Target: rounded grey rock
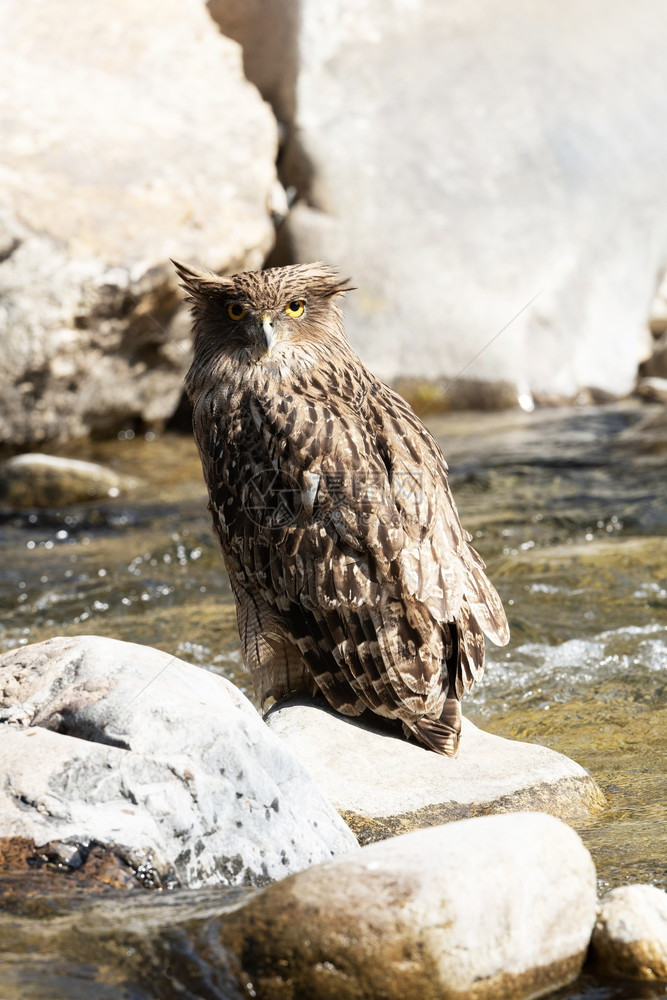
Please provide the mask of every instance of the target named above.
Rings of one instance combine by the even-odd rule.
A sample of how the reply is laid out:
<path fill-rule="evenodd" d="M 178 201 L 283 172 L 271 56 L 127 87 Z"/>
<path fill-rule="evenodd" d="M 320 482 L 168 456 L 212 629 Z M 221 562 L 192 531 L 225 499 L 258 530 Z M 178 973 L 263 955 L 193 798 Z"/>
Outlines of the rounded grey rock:
<path fill-rule="evenodd" d="M 94 636 L 53 639 L 7 652 L 0 657 L 0 768 L 5 778 L 0 794 L 0 837 L 28 838 L 38 847 L 52 841 L 86 845 L 95 841 L 117 852 L 132 868 L 149 865 L 164 879 L 194 887 L 212 884 L 261 885 L 358 847 L 355 838 L 284 742 L 270 732 L 246 697 L 227 680 L 151 647 Z"/>
<path fill-rule="evenodd" d="M 602 898 L 592 939 L 592 950 L 595 963 L 603 974 L 638 980 L 667 980 L 667 892 L 651 885 L 638 884 L 614 888 Z"/>
<path fill-rule="evenodd" d="M 465 1000 L 519 1000 L 549 993 L 577 977 L 588 946 L 596 909 L 595 869 L 589 853 L 573 829 L 546 814 L 523 813 L 466 820 L 407 834 L 364 848 L 355 855 L 319 865 L 261 891 L 221 926 L 222 942 L 241 958 L 243 978 L 250 996 L 334 997 L 338 1000 Z"/>

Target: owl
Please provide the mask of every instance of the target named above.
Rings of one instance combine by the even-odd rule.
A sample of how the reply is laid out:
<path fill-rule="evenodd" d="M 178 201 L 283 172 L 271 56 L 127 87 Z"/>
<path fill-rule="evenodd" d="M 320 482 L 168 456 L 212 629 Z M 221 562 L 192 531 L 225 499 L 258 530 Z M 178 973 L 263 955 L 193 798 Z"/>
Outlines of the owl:
<path fill-rule="evenodd" d="M 235 598 L 241 643 L 260 703 L 296 694 L 322 695 L 335 710 L 349 717 L 368 712 L 402 723 L 404 734 L 431 750 L 454 757 L 462 729 L 460 700 L 484 671 L 484 633 L 501 646 L 510 638 L 502 604 L 460 522 L 449 486 L 446 461 L 435 439 L 404 399 L 370 372 L 347 342 L 339 301 L 350 286 L 332 269 L 318 262 L 222 277 L 175 263 L 193 313 L 194 355 L 185 386 L 193 407 L 193 427 L 209 495 L 209 507 Z"/>

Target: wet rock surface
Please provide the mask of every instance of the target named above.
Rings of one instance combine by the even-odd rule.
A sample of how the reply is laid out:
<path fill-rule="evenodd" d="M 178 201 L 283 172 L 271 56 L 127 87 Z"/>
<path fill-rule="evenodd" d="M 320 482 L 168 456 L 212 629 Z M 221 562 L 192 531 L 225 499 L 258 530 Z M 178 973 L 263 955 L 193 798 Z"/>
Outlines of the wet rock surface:
<path fill-rule="evenodd" d="M 597 968 L 604 974 L 628 979 L 648 981 L 663 980 L 667 982 L 667 892 L 650 885 L 630 885 L 613 889 L 602 898 L 592 939 L 592 955 Z"/>
<path fill-rule="evenodd" d="M 53 877 L 48 896 L 44 891 L 44 879 L 24 875 L 22 888 L 0 872 L 0 994 L 4 1000 L 162 1000 L 180 1000 L 186 996 L 216 1000 L 248 1000 L 239 980 L 234 956 L 221 946 L 212 930 L 248 894 L 248 890 L 219 887 L 158 893 L 130 892 L 107 889 L 102 893 L 73 889 L 71 881 Z"/>
<path fill-rule="evenodd" d="M 357 849 L 354 837 L 283 743 L 269 733 L 251 704 L 231 683 L 158 650 L 95 636 L 70 639 L 59 638 L 11 651 L 0 658 L 0 768 L 6 777 L 0 796 L 0 837 L 29 839 L 39 848 L 58 840 L 73 851 L 89 850 L 93 841 L 116 853 L 134 872 L 157 885 L 180 884 L 186 886 L 263 884 L 341 852 Z M 43 861 L 53 860 L 53 850 L 43 848 Z"/>
<path fill-rule="evenodd" d="M 574 979 L 581 967 L 595 918 L 595 873 L 591 857 L 575 833 L 562 822 L 541 814 L 516 814 L 468 820 L 408 834 L 363 849 L 353 857 L 314 867 L 264 890 L 221 926 L 221 941 L 239 957 L 248 992 L 259 997 L 336 997 L 342 1000 L 364 998 L 446 1000 L 540 997 Z"/>
<path fill-rule="evenodd" d="M 329 800 L 338 808 L 363 843 L 410 830 L 458 819 L 496 813 L 539 810 L 572 820 L 585 819 L 604 805 L 604 796 L 591 776 L 572 760 L 543 746 L 504 739 L 483 732 L 464 718 L 460 748 L 456 760 L 427 751 L 394 733 L 337 715 L 322 703 L 280 702 L 266 715 L 267 724 L 305 765 Z"/>
<path fill-rule="evenodd" d="M 42 908 L 31 914 L 39 916 L 48 908 L 48 891 L 64 891 L 68 894 L 106 891 L 110 889 L 123 890 L 142 888 L 165 889 L 174 887 L 174 878 L 163 880 L 151 863 L 135 861 L 133 866 L 127 857 L 93 840 L 82 842 L 57 840 L 38 845 L 31 839 L 20 837 L 0 837 L 0 907 L 3 912 L 31 913 L 31 908 L 26 899 L 33 893 L 41 898 Z"/>

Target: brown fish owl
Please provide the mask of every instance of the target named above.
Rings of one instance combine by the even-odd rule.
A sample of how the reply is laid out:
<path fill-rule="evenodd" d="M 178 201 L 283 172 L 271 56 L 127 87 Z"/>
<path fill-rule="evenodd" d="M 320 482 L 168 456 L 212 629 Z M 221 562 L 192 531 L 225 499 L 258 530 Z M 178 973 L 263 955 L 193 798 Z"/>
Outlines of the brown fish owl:
<path fill-rule="evenodd" d="M 186 387 L 194 409 L 193 424 L 210 498 L 209 506 L 236 600 L 239 629 L 245 656 L 260 701 L 296 693 L 322 694 L 336 710 L 351 717 L 369 711 L 402 722 L 405 733 L 438 753 L 455 754 L 461 726 L 460 699 L 484 670 L 484 632 L 500 645 L 508 642 L 508 626 L 501 602 L 460 522 L 448 484 L 446 462 L 437 443 L 407 403 L 367 369 L 346 341 L 338 299 L 349 287 L 323 264 L 300 265 L 220 277 L 176 264 L 193 312 L 195 347 Z"/>

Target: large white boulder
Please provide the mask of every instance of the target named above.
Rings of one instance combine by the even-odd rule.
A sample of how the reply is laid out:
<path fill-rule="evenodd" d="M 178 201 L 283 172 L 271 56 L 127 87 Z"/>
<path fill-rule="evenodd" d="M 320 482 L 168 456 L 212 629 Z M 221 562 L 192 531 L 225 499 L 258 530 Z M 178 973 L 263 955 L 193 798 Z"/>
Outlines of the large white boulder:
<path fill-rule="evenodd" d="M 476 818 L 407 834 L 364 848 L 353 856 L 315 867 L 263 890 L 220 924 L 222 939 L 240 959 L 247 990 L 255 997 L 335 997 L 339 1000 L 405 1000 L 411 998 L 520 1000 L 554 991 L 577 976 L 587 950 L 596 910 L 596 882 L 593 861 L 576 833 L 563 823 L 540 812 Z"/>
<path fill-rule="evenodd" d="M 0 5 L 0 105 L 3 110 L 0 155 L 0 440 L 16 445 L 114 431 L 136 419 L 158 424 L 176 409 L 189 351 L 189 323 L 167 329 L 181 298 L 168 257 L 196 259 L 225 271 L 260 266 L 274 239 L 271 210 L 276 190 L 276 125 L 270 110 L 243 75 L 239 45 L 222 36 L 201 4 L 166 0 L 117 0 L 110 6 L 78 0 L 7 0 Z"/>
<path fill-rule="evenodd" d="M 637 366 L 649 349 L 647 321 L 656 278 L 667 257 L 667 192 L 664 181 L 667 158 L 667 6 L 650 2 L 628 4 L 625 0 L 567 0 L 563 2 L 394 0 L 285 0 L 278 4 L 294 22 L 288 59 L 277 49 L 268 52 L 264 20 L 251 17 L 254 3 L 211 3 L 223 26 L 247 45 L 246 65 L 272 98 L 281 72 L 293 80 L 291 136 L 283 163 L 284 176 L 303 196 L 287 222 L 287 244 L 299 260 L 323 259 L 340 265 L 360 289 L 346 301 L 348 329 L 366 361 L 381 376 L 453 377 L 465 367 L 465 377 L 506 381 L 545 397 L 571 397 L 587 385 L 619 395 L 632 390 Z M 258 72 L 255 48 L 265 54 Z M 501 336 L 495 336 L 527 305 Z M 250 26 L 239 24 L 245 9 Z"/>
<path fill-rule="evenodd" d="M 269 728 L 284 740 L 291 751 L 303 762 L 329 800 L 339 809 L 363 843 L 399 833 L 452 820 L 494 813 L 540 810 L 570 820 L 583 820 L 604 805 L 604 797 L 593 778 L 578 763 L 544 746 L 505 739 L 484 732 L 464 718 L 459 753 L 455 759 L 441 756 L 405 739 L 400 731 L 392 733 L 337 714 L 323 705 L 288 701 L 279 703 L 266 717 Z"/>
<path fill-rule="evenodd" d="M 53 841 L 86 847 L 97 841 L 135 868 L 150 865 L 164 881 L 174 877 L 183 885 L 260 885 L 357 847 L 355 838 L 284 743 L 270 733 L 249 701 L 229 681 L 153 648 L 95 636 L 53 639 L 7 652 L 0 657 L 0 771 L 4 776 L 0 797 L 0 838 L 26 838 L 38 848 Z"/>

